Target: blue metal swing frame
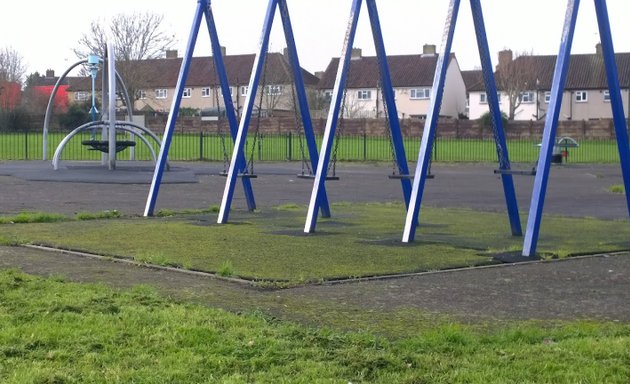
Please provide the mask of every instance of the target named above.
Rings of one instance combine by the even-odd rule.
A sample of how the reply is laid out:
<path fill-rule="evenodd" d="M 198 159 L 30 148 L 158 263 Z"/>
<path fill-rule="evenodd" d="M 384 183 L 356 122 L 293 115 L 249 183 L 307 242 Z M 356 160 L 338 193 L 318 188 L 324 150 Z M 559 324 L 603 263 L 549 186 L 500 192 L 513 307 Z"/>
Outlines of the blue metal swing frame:
<path fill-rule="evenodd" d="M 351 57 L 351 49 L 355 37 L 362 0 L 353 0 L 348 26 L 337 73 L 336 80 L 332 95 L 331 106 L 327 119 L 319 160 L 317 167 L 304 230 L 305 234 L 314 232 L 317 222 L 317 213 L 320 203 L 319 197 L 325 187 L 326 174 L 330 161 L 332 148 L 338 121 Z M 401 174 L 409 176 L 409 171 L 394 96 L 381 28 L 375 0 L 366 0 L 375 47 L 378 59 L 384 101 L 386 104 L 395 158 Z M 411 190 L 411 183 L 409 178 L 400 178 L 405 203 L 408 207 Z"/>
<path fill-rule="evenodd" d="M 285 0 L 270 0 L 267 8 L 258 51 L 254 63 L 243 112 L 234 141 L 234 147 L 217 222 L 221 224 L 227 223 L 233 197 L 236 181 L 240 167 L 238 157 L 243 152 L 254 107 L 255 96 L 259 86 L 261 74 L 264 70 L 264 63 L 267 53 L 271 31 L 277 8 L 280 12 L 290 61 L 293 71 L 296 94 L 301 114 L 305 137 L 313 170 L 317 165 L 319 160 L 306 93 L 287 4 Z M 330 217 L 330 210 L 326 193 L 323 188 L 317 195 L 318 206 L 323 217 Z"/>
<path fill-rule="evenodd" d="M 419 215 L 436 128 L 443 95 L 445 80 L 450 57 L 454 33 L 460 4 L 460 0 L 451 0 L 449 6 L 443 37 L 442 45 L 432 89 L 431 102 L 424 128 L 418 159 L 410 202 L 406 217 L 402 241 L 408 243 L 414 240 L 419 220 Z M 501 177 L 511 230 L 513 236 L 522 236 L 522 231 L 512 175 L 508 172 L 511 168 L 500 110 L 495 79 L 491 62 L 486 32 L 480 0 L 470 0 L 478 47 L 488 102 L 499 163 Z"/>
<path fill-rule="evenodd" d="M 227 75 L 212 11 L 210 0 L 198 0 L 189 38 L 178 77 L 175 94 L 169 114 L 160 149 L 145 209 L 144 216 L 153 216 L 164 171 L 166 167 L 168 154 L 180 107 L 185 85 L 189 72 L 193 53 L 202 19 L 205 16 L 211 42 L 215 67 L 219 78 L 231 135 L 235 140 L 237 129 L 237 119 L 233 104 Z M 248 178 L 242 178 L 243 187 L 248 207 L 251 211 L 256 208 L 251 182 Z M 247 164 L 244 154 L 240 153 L 237 157 L 238 170 L 244 170 Z"/>
<path fill-rule="evenodd" d="M 553 147 L 556 135 L 563 93 L 566 81 L 570 59 L 570 54 L 580 2 L 579 0 L 569 0 L 562 33 L 559 54 L 557 58 L 551 91 L 551 97 L 543 134 L 543 138 L 537 168 L 524 241 L 522 255 L 526 257 L 535 257 L 542 218 L 544 203 L 549 177 Z M 625 190 L 630 192 L 630 151 L 626 123 L 616 62 L 607 7 L 605 0 L 594 0 L 605 67 L 610 95 L 610 100 Z M 630 215 L 630 193 L 626 193 L 626 202 Z"/>

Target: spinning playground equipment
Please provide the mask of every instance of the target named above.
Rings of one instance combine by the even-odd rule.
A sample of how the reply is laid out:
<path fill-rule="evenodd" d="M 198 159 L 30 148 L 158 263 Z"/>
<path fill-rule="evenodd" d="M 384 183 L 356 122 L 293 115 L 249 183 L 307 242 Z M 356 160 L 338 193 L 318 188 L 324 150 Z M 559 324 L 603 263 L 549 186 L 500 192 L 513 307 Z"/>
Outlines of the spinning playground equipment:
<path fill-rule="evenodd" d="M 92 136 L 90 140 L 84 140 L 82 144 L 103 152 L 101 162 L 108 165 L 109 170 L 115 170 L 117 153 L 127 148 L 132 148 L 131 158 L 134 158 L 133 148 L 137 143 L 132 140 L 117 140 L 116 130 L 125 132 L 130 135 L 139 139 L 149 148 L 153 161 L 157 161 L 155 151 L 151 143 L 144 134 L 155 142 L 158 147 L 161 143 L 157 136 L 147 128 L 133 122 L 132 105 L 128 92 L 121 77 L 115 68 L 115 54 L 112 44 L 108 42 L 106 67 L 102 68 L 103 80 L 103 109 L 108 112 L 102 114 L 102 118 L 98 120 L 98 111 L 96 107 L 96 89 L 95 84 L 99 68 L 106 61 L 95 55 L 89 55 L 88 58 L 77 62 L 68 68 L 58 80 L 53 88 L 46 111 L 43 130 L 43 159 L 47 161 L 48 153 L 48 131 L 56 94 L 60 86 L 71 71 L 81 65 L 87 65 L 92 82 L 92 102 L 90 113 L 92 121 L 77 128 L 64 137 L 55 150 L 52 161 L 53 168 L 57 170 L 65 146 L 77 134 L 87 131 L 92 131 Z M 126 121 L 116 120 L 116 107 L 117 83 L 121 85 L 121 97 L 127 106 L 128 117 Z M 101 129 L 101 140 L 96 140 L 96 132 Z"/>
<path fill-rule="evenodd" d="M 215 65 L 219 78 L 231 135 L 234 142 L 234 147 L 227 173 L 226 183 L 218 220 L 219 224 L 227 222 L 235 188 L 236 180 L 240 178 L 243 184 L 248 209 L 254 210 L 256 206 L 250 180 L 254 175 L 248 169 L 244 149 L 254 107 L 256 93 L 259 87 L 269 43 L 269 38 L 276 10 L 279 9 L 282 20 L 289 58 L 292 70 L 302 125 L 313 169 L 319 159 L 303 80 L 286 0 L 269 0 L 264 22 L 259 48 L 255 58 L 241 120 L 238 124 L 230 93 L 229 86 L 213 15 L 209 0 L 199 0 L 193 21 L 186 51 L 183 60 L 172 106 L 156 166 L 145 210 L 145 216 L 153 215 L 163 172 L 163 166 L 167 158 L 171 139 L 180 106 L 184 85 L 188 75 L 191 60 L 201 21 L 204 16 L 208 26 Z M 330 216 L 326 194 L 323 189 L 318 195 L 322 216 Z"/>

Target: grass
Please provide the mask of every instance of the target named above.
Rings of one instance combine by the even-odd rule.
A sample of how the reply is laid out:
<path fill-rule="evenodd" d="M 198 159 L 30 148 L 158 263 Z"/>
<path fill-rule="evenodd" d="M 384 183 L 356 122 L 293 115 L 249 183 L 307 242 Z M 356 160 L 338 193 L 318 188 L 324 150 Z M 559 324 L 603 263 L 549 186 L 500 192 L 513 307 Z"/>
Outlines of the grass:
<path fill-rule="evenodd" d="M 299 284 L 324 280 L 415 272 L 493 263 L 492 256 L 497 253 L 522 249 L 522 238 L 510 236 L 507 214 L 462 209 L 423 208 L 415 243 L 401 244 L 404 205 L 395 203 L 349 204 L 333 204 L 333 218 L 319 220 L 316 233 L 307 235 L 302 232 L 305 208 L 291 205 L 254 213 L 234 211 L 231 215 L 231 223 L 224 225 L 216 224 L 216 212 L 181 214 L 172 211 L 169 216 L 152 218 L 123 218 L 111 220 L 72 221 L 3 226 L 1 231 L 7 242 L 29 243 L 82 251 L 117 257 L 132 257 L 139 261 L 187 268 L 258 281 L 287 284 Z M 565 257 L 578 254 L 596 253 L 630 249 L 630 227 L 625 223 L 587 218 L 549 217 L 543 221 L 537 250 L 548 257 Z"/>
<path fill-rule="evenodd" d="M 625 189 L 624 185 L 613 185 L 609 187 L 609 191 L 612 193 L 617 194 L 625 194 Z"/>
<path fill-rule="evenodd" d="M 6 270 L 0 272 L 0 380 L 4 383 L 130 383 L 199 383 L 203 382 L 232 383 L 433 383 L 627 383 L 630 379 L 630 325 L 605 322 L 573 322 L 540 324 L 518 321 L 495 327 L 474 326 L 430 317 L 409 336 L 400 338 L 385 337 L 357 329 L 345 331 L 327 327 L 310 327 L 287 321 L 281 321 L 255 311 L 238 315 L 200 305 L 166 299 L 145 285 L 126 290 L 116 290 L 103 285 L 68 283 L 59 278 L 44 279 Z"/>
<path fill-rule="evenodd" d="M 231 140 L 222 140 L 220 135 L 175 133 L 169 151 L 169 159 L 173 161 L 197 161 L 201 160 L 224 161 L 224 151 L 231 157 L 232 149 Z M 434 150 L 434 162 L 497 162 L 495 140 L 438 138 Z M 387 137 L 357 136 L 342 136 L 337 147 L 337 158 L 341 161 L 392 161 L 391 144 Z M 249 140 L 245 151 L 248 159 L 252 156 L 259 161 L 270 161 L 301 160 L 299 135 L 281 135 L 264 135 L 262 140 L 257 140 L 256 148 L 251 147 L 254 140 Z M 0 160 L 42 159 L 42 135 L 39 131 L 27 134 L 21 133 L 0 133 Z M 571 150 L 567 160 L 572 163 L 619 163 L 618 151 L 615 140 L 582 140 L 579 147 Z M 538 143 L 531 140 L 508 140 L 508 152 L 513 163 L 533 164 L 537 161 L 539 152 Z M 81 144 L 81 140 L 90 139 L 90 132 L 85 132 L 69 142 L 64 150 L 62 160 L 98 160 L 101 153 L 88 149 Z M 408 158 L 412 158 L 419 153 L 420 137 L 408 137 L 403 140 Z M 58 144 L 66 134 L 54 132 L 49 134 L 49 157 L 53 154 Z M 150 151 L 143 145 L 137 145 L 135 151 L 136 160 L 151 160 Z M 127 159 L 129 151 L 120 152 L 121 159 Z M 321 147 L 322 136 L 317 136 L 316 140 Z"/>

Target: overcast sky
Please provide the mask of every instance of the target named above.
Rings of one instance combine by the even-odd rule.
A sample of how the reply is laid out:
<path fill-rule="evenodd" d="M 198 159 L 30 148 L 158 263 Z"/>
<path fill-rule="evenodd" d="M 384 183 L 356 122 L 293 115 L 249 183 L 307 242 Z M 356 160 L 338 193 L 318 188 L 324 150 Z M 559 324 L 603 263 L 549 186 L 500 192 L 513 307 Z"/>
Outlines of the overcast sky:
<path fill-rule="evenodd" d="M 176 49 L 184 53 L 197 0 L 109 0 L 105 1 L 65 0 L 57 2 L 48 0 L 26 1 L 13 1 L 5 5 L 3 21 L 0 25 L 0 47 L 11 47 L 19 52 L 28 66 L 27 74 L 37 71 L 41 73 L 50 68 L 60 74 L 78 60 L 72 52 L 82 34 L 87 32 L 91 21 L 106 20 L 116 14 L 150 11 L 165 16 L 165 30 L 175 35 L 178 41 Z M 492 59 L 496 64 L 496 52 L 508 48 L 516 52 L 531 52 L 535 54 L 557 54 L 567 0 L 482 0 Z M 349 17 L 351 0 L 288 0 L 300 61 L 303 67 L 312 72 L 324 70 L 332 57 L 339 57 Z M 412 54 L 421 52 L 423 44 L 436 44 L 439 51 L 449 0 L 382 0 L 377 2 L 387 54 Z M 212 5 L 220 41 L 229 54 L 255 53 L 259 42 L 267 0 L 214 0 Z M 479 62 L 469 2 L 462 0 L 453 48 L 462 69 L 479 68 Z M 593 53 L 599 38 L 593 1 L 582 1 L 572 53 Z M 630 52 L 630 28 L 628 20 L 627 0 L 607 0 L 616 52 Z M 375 55 L 367 11 L 365 4 L 361 11 L 359 25 L 354 47 L 363 48 L 363 55 Z M 270 51 L 280 52 L 285 46 L 279 15 L 277 15 L 271 37 Z M 208 33 L 202 25 L 194 56 L 211 56 Z"/>

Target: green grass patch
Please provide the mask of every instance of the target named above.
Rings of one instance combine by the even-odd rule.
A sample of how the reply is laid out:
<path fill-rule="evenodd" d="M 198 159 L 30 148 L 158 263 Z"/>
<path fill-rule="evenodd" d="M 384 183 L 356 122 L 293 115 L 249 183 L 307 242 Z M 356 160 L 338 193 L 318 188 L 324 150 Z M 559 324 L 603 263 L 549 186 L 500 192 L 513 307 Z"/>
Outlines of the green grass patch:
<path fill-rule="evenodd" d="M 287 321 L 281 321 L 253 311 L 238 315 L 204 306 L 165 299 L 150 288 L 142 286 L 127 290 L 115 290 L 103 285 L 68 283 L 59 278 L 43 279 L 7 270 L 0 272 L 0 381 L 4 383 L 68 383 L 79 382 L 102 383 L 192 383 L 209 382 L 232 383 L 480 383 L 627 383 L 630 379 L 630 325 L 601 322 L 570 322 L 546 325 L 524 322 L 516 322 L 490 328 L 467 325 L 431 318 L 405 338 L 388 338 L 359 330 L 344 331 L 325 327 L 310 327 Z"/>
<path fill-rule="evenodd" d="M 3 236 L 25 242 L 118 257 L 132 257 L 138 261 L 177 266 L 259 281 L 272 281 L 295 283 L 318 282 L 322 280 L 416 272 L 488 264 L 496 253 L 522 249 L 522 238 L 510 236 L 507 214 L 458 209 L 423 208 L 415 243 L 403 244 L 401 240 L 405 212 L 403 205 L 394 203 L 355 204 L 346 203 L 332 205 L 333 218 L 319 219 L 316 233 L 305 235 L 303 231 L 305 208 L 290 206 L 255 213 L 234 211 L 229 224 L 219 225 L 215 213 L 181 214 L 159 218 L 124 218 L 113 220 L 69 221 L 56 223 L 39 223 L 3 227 Z M 539 253 L 556 257 L 630 249 L 630 227 L 624 222 L 547 216 L 543 222 L 538 247 Z"/>
<path fill-rule="evenodd" d="M 612 193 L 617 194 L 625 194 L 625 189 L 624 185 L 613 185 L 609 187 L 609 191 Z"/>
<path fill-rule="evenodd" d="M 43 212 L 22 212 L 18 214 L 13 216 L 6 216 L 0 217 L 0 224 L 13 224 L 36 223 L 47 223 L 63 221 L 69 219 L 65 216 L 60 214 L 47 213 Z"/>
<path fill-rule="evenodd" d="M 118 210 L 107 210 L 99 212 L 94 213 L 88 212 L 80 212 L 76 214 L 76 219 L 81 221 L 82 220 L 110 219 L 122 217 Z"/>

